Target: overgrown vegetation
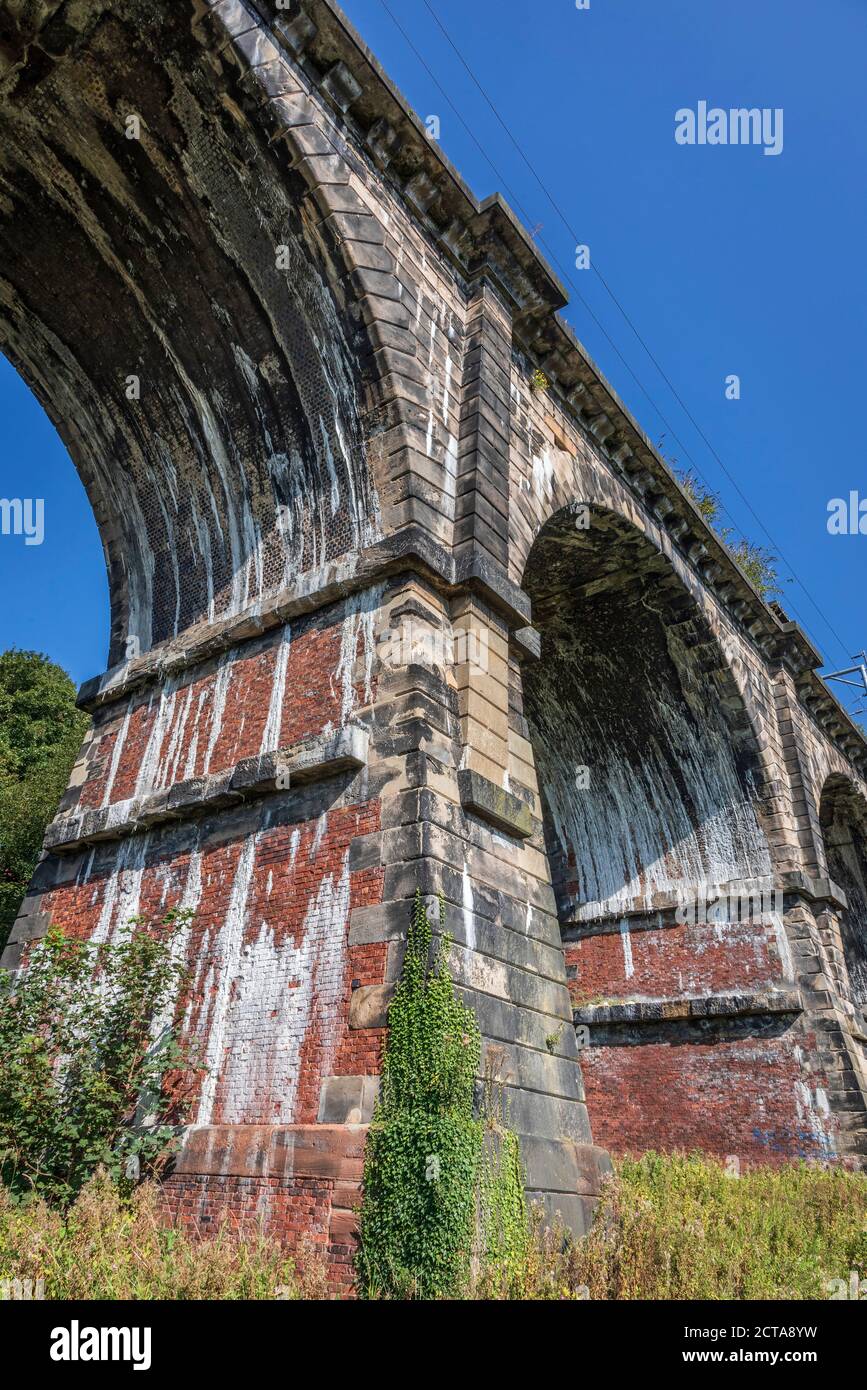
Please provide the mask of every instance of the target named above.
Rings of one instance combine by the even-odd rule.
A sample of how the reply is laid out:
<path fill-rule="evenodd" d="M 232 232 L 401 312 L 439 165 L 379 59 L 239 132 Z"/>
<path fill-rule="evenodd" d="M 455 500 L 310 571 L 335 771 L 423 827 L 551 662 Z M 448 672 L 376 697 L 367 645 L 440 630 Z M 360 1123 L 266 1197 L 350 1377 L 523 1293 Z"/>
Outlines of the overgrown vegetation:
<path fill-rule="evenodd" d="M 207 1233 L 180 1230 L 167 1225 L 157 1184 L 144 1183 L 125 1199 L 109 1176 L 100 1172 L 83 1189 L 73 1206 L 64 1214 L 40 1201 L 19 1205 L 0 1189 L 0 1283 L 18 1281 L 48 1299 L 129 1300 L 264 1300 L 326 1297 L 327 1275 L 323 1257 L 311 1247 L 304 1251 L 298 1265 L 257 1227 L 234 1226 L 226 1222 Z"/>
<path fill-rule="evenodd" d="M 636 1300 L 821 1299 L 867 1274 L 867 1176 L 803 1164 L 747 1170 L 738 1178 L 729 1176 L 717 1160 L 699 1155 L 651 1154 L 618 1162 L 602 1197 L 593 1230 L 585 1240 L 572 1241 L 564 1231 L 547 1227 L 537 1211 L 528 1226 L 519 1151 L 489 1073 L 481 1119 L 474 1114 L 473 1096 L 482 1043 L 474 1014 L 455 997 L 445 939 L 430 962 L 432 932 L 422 900 L 417 894 L 402 976 L 392 1004 L 381 1100 L 367 1143 L 358 1273 L 361 1293 L 379 1297 Z"/>
<path fill-rule="evenodd" d="M 867 1176 L 801 1164 L 750 1170 L 737 1179 L 727 1175 L 719 1162 L 699 1155 L 648 1154 L 617 1163 L 590 1235 L 580 1243 L 563 1242 L 562 1234 L 537 1227 L 527 1262 L 523 1292 L 532 1299 L 589 1297 L 595 1300 L 773 1299 L 778 1300 L 827 1299 L 856 1272 L 859 1279 L 867 1275 Z"/>
<path fill-rule="evenodd" d="M 491 1107 L 483 1119 L 474 1114 L 474 1089 L 481 1056 L 481 1038 L 474 1012 L 457 998 L 448 966 L 450 942 L 443 935 L 431 961 L 432 930 L 421 894 L 416 894 L 402 973 L 389 1012 L 389 1033 L 382 1075 L 381 1097 L 367 1138 L 358 1266 L 360 1292 L 365 1296 L 435 1298 L 461 1296 L 482 1273 L 505 1289 L 525 1249 L 527 1227 L 517 1142 Z"/>
<path fill-rule="evenodd" d="M 62 1208 L 70 1203 L 99 1166 L 122 1185 L 157 1171 L 170 1148 L 174 1123 L 183 1120 L 184 1096 L 165 1084 L 171 1075 L 188 1075 L 192 1061 L 180 1044 L 173 1025 L 174 1003 L 185 970 L 174 948 L 175 934 L 190 915 L 172 911 L 155 927 L 134 919 L 109 942 L 94 944 L 72 938 L 54 926 L 30 953 L 27 969 L 15 977 L 0 971 L 0 1177 L 11 1199 L 21 1200 L 35 1193 Z"/>
<path fill-rule="evenodd" d="M 538 1300 L 823 1299 L 845 1297 L 867 1276 L 867 1176 L 800 1165 L 752 1170 L 737 1179 L 727 1176 L 718 1161 L 698 1156 L 650 1154 L 617 1163 L 590 1236 L 575 1243 L 534 1214 L 531 1237 L 516 1247 L 489 1242 L 485 1256 L 457 1296 Z M 322 1251 L 309 1244 L 294 1262 L 257 1225 L 237 1226 L 227 1220 L 207 1232 L 175 1229 L 166 1222 L 159 1186 L 147 1181 L 126 1194 L 102 1171 L 88 1183 L 66 1213 L 37 1198 L 21 1205 L 0 1189 L 0 1280 L 43 1281 L 47 1299 L 230 1299 L 321 1298 L 327 1296 L 327 1269 Z M 512 1185 L 493 1186 L 506 1201 L 499 1232 L 514 1232 L 521 1178 L 514 1142 L 504 1147 Z M 419 1282 L 410 1276 L 399 1287 L 367 1286 L 368 1294 L 421 1296 Z"/>
<path fill-rule="evenodd" d="M 75 687 L 67 674 L 42 654 L 12 649 L 0 655 L 0 950 L 5 942 L 38 859 L 45 827 L 54 815 L 87 728 L 87 716 L 75 708 Z"/>
<path fill-rule="evenodd" d="M 718 534 L 762 597 L 768 602 L 782 595 L 777 566 L 777 557 L 765 548 L 754 544 L 741 537 L 737 537 L 733 527 L 719 525 L 720 505 L 718 496 L 705 487 L 693 470 L 684 471 L 678 470 L 677 475 L 682 486 L 704 518 Z"/>

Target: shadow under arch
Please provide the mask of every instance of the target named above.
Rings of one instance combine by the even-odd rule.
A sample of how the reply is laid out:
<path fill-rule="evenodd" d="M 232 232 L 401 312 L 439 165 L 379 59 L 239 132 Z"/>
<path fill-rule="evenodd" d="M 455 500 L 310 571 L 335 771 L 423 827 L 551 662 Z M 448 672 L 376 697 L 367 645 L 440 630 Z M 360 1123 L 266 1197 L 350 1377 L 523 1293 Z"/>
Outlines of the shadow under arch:
<path fill-rule="evenodd" d="M 867 1005 L 867 802 L 849 779 L 842 774 L 832 774 L 825 780 L 820 799 L 820 821 L 829 877 L 843 889 L 848 903 L 840 918 L 840 930 L 843 953 L 853 1002 L 863 1010 Z"/>
<path fill-rule="evenodd" d="M 33 7 L 35 32 L 22 33 L 20 53 L 5 65 L 0 83 L 0 347 L 30 386 L 55 424 L 84 482 L 99 527 L 108 570 L 112 613 L 110 664 L 169 639 L 199 620 L 229 615 L 378 534 L 376 495 L 366 458 L 359 383 L 370 347 L 360 310 L 335 289 L 349 269 L 307 197 L 313 177 L 289 131 L 276 141 L 266 92 L 244 87 L 226 33 L 198 33 L 191 22 L 201 8 L 184 0 L 119 0 L 110 6 L 95 1 L 78 7 L 75 22 L 48 24 L 48 7 Z"/>
<path fill-rule="evenodd" d="M 769 883 L 773 862 L 760 817 L 765 778 L 755 735 L 743 701 L 716 637 L 667 557 L 633 524 L 610 510 L 563 508 L 549 519 L 535 538 L 522 582 L 532 601 L 533 624 L 541 632 L 541 659 L 523 667 L 523 703 L 539 779 L 546 842 L 561 924 L 585 922 L 700 894 L 706 888 L 744 880 Z"/>

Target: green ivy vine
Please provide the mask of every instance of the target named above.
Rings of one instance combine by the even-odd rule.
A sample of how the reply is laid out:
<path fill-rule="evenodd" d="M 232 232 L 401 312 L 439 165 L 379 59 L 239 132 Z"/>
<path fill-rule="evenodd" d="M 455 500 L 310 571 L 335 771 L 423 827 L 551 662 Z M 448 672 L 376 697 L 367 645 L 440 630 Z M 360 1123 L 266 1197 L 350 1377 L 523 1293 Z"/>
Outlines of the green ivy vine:
<path fill-rule="evenodd" d="M 389 1033 L 383 1065 L 380 1099 L 367 1138 L 357 1269 L 360 1294 L 369 1297 L 411 1297 L 427 1299 L 461 1296 L 472 1286 L 492 1280 L 513 1284 L 525 1249 L 528 1228 L 518 1142 L 487 1103 L 477 1117 L 474 1104 L 475 1084 L 481 1062 L 482 1040 L 475 1013 L 457 997 L 448 965 L 451 941 L 442 930 L 435 950 L 431 923 L 419 892 L 415 897 L 402 971 L 389 1012 Z M 445 913 L 440 901 L 440 927 Z"/>

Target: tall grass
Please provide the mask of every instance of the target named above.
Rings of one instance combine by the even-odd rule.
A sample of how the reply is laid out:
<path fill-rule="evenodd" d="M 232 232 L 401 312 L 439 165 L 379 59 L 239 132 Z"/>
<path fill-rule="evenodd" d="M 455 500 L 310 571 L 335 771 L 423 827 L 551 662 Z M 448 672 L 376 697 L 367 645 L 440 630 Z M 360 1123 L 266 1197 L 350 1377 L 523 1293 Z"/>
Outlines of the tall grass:
<path fill-rule="evenodd" d="M 143 1183 L 126 1202 L 108 1177 L 100 1173 L 87 1184 L 73 1206 L 64 1215 L 39 1200 L 19 1206 L 0 1188 L 0 1280 L 43 1280 L 45 1299 L 98 1300 L 263 1300 L 325 1297 L 326 1273 L 322 1259 L 308 1249 L 303 1260 L 303 1274 L 277 1243 L 254 1228 L 243 1229 L 225 1222 L 206 1237 L 167 1226 L 157 1185 Z"/>
<path fill-rule="evenodd" d="M 642 1300 L 828 1299 L 830 1281 L 867 1277 L 867 1176 L 801 1165 L 757 1169 L 729 1178 L 717 1161 L 699 1156 L 651 1154 L 618 1162 L 606 1188 L 592 1232 L 578 1243 L 537 1221 L 524 1268 L 505 1285 L 495 1269 L 479 1271 L 468 1297 L 542 1299 Z M 0 1189 L 0 1280 L 43 1278 L 46 1299 L 150 1300 L 323 1298 L 328 1288 L 322 1255 L 304 1251 L 298 1266 L 256 1228 L 222 1225 L 212 1236 L 166 1227 L 158 1187 L 145 1183 L 126 1202 L 106 1176 L 96 1176 L 64 1216 L 39 1201 L 17 1206 Z"/>
<path fill-rule="evenodd" d="M 651 1154 L 620 1161 L 606 1189 L 594 1226 L 586 1241 L 564 1244 L 561 1234 L 537 1228 L 522 1295 L 531 1298 L 580 1298 L 583 1285 L 593 1300 L 639 1300 L 828 1299 L 830 1280 L 848 1278 L 854 1269 L 867 1276 L 867 1176 L 803 1165 L 753 1169 L 736 1178 L 728 1176 L 717 1161 L 699 1155 Z"/>

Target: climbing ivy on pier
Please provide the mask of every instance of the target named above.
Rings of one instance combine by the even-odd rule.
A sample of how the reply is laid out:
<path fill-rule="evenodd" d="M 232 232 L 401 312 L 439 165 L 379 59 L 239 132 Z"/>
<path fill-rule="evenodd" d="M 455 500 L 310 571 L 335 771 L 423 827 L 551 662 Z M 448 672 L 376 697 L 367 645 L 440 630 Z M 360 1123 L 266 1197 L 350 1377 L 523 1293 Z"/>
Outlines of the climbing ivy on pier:
<path fill-rule="evenodd" d="M 474 1012 L 457 997 L 448 966 L 451 942 L 442 931 L 434 949 L 432 928 L 420 893 L 416 893 L 403 967 L 389 1013 L 389 1035 L 384 1059 L 380 1100 L 367 1137 L 358 1263 L 359 1287 L 363 1296 L 434 1298 L 460 1296 L 493 1265 L 498 1283 L 507 1278 L 526 1241 L 527 1223 L 517 1141 L 486 1106 L 478 1117 L 473 1103 L 483 1044 Z"/>

